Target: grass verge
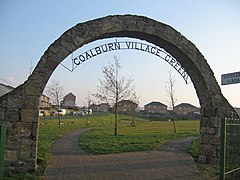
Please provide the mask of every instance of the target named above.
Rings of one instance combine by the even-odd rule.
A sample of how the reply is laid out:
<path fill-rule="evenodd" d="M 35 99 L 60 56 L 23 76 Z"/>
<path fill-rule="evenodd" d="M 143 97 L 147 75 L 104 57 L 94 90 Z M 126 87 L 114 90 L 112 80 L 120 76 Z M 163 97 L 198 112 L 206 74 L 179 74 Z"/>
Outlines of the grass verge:
<path fill-rule="evenodd" d="M 190 148 L 189 147 L 188 153 L 192 156 L 197 168 L 201 174 L 205 175 L 206 176 L 210 179 L 212 180 L 219 179 L 219 167 L 218 167 L 215 165 L 209 165 L 203 164 L 198 160 L 199 156 L 199 149 L 200 143 L 199 139 L 195 139 L 197 140 L 193 140 L 193 141 Z"/>

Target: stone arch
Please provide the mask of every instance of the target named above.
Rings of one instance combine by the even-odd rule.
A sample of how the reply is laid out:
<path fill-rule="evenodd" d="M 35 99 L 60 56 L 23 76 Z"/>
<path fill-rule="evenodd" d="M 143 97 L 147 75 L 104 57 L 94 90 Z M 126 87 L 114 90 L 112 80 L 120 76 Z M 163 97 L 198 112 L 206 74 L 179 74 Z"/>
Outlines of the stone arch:
<path fill-rule="evenodd" d="M 195 88 L 201 107 L 200 139 L 201 147 L 200 149 L 202 161 L 209 163 L 219 159 L 220 155 L 220 118 L 231 113 L 235 114 L 234 110 L 222 94 L 219 86 L 210 67 L 204 57 L 192 42 L 190 41 L 173 28 L 160 22 L 145 17 L 132 15 L 115 15 L 101 18 L 78 24 L 65 32 L 54 42 L 50 45 L 41 58 L 32 74 L 29 76 L 28 80 L 11 92 L 0 98 L 0 122 L 7 124 L 7 142 L 5 154 L 6 159 L 5 164 L 6 168 L 26 171 L 36 169 L 38 125 L 38 110 L 39 98 L 43 91 L 50 77 L 56 68 L 69 54 L 86 44 L 101 39 L 115 37 L 129 37 L 144 40 L 163 48 L 168 52 L 176 59 L 180 62 L 190 76 Z"/>

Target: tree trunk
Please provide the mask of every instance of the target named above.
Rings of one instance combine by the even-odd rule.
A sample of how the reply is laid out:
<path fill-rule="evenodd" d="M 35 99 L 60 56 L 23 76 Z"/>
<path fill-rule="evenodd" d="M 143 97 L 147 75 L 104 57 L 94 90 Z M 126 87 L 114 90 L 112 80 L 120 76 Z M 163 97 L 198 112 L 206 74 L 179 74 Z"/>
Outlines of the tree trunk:
<path fill-rule="evenodd" d="M 174 112 L 173 110 L 173 116 L 172 114 L 173 122 L 173 127 L 174 129 L 173 128 L 175 134 L 176 132 L 176 125 Z"/>
<path fill-rule="evenodd" d="M 118 117 L 117 119 L 118 115 L 117 112 L 117 108 L 116 106 L 114 110 L 115 116 L 115 122 L 114 133 L 115 137 L 118 133 L 118 119 L 117 121 Z"/>

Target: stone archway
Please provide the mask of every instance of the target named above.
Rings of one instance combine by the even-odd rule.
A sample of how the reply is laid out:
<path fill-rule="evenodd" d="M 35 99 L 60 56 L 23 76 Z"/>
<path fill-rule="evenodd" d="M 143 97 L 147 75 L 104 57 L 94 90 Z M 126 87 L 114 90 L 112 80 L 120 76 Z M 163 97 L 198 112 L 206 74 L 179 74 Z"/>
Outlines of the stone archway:
<path fill-rule="evenodd" d="M 11 92 L 0 98 L 0 122 L 7 124 L 7 143 L 5 153 L 5 167 L 8 169 L 23 170 L 21 171 L 33 170 L 36 168 L 38 125 L 38 112 L 39 98 L 43 91 L 51 75 L 56 68 L 69 54 L 86 44 L 96 40 L 113 37 L 129 37 L 144 40 L 163 48 L 181 63 L 191 78 L 201 105 L 200 141 L 200 145 L 201 160 L 207 163 L 211 163 L 219 159 L 220 155 L 220 118 L 229 114 L 235 114 L 234 110 L 222 94 L 219 86 L 215 78 L 213 73 L 204 57 L 194 44 L 170 26 L 145 17 L 132 15 L 116 15 L 114 16 L 109 16 L 78 24 L 65 32 L 54 42 L 50 45 L 41 58 L 37 66 L 32 74 L 25 83 L 21 85 Z"/>

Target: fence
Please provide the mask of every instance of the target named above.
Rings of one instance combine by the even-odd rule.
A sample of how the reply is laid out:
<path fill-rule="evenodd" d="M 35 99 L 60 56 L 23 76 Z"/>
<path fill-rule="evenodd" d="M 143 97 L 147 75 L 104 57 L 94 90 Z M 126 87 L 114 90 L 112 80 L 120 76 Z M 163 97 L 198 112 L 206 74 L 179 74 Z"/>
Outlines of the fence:
<path fill-rule="evenodd" d="M 4 154 L 6 139 L 6 127 L 4 125 L 0 124 L 0 179 L 3 179 L 4 161 Z"/>
<path fill-rule="evenodd" d="M 240 179 L 240 119 L 224 118 L 223 117 L 221 124 L 221 152 L 220 173 L 220 178 L 221 180 L 228 179 Z"/>

